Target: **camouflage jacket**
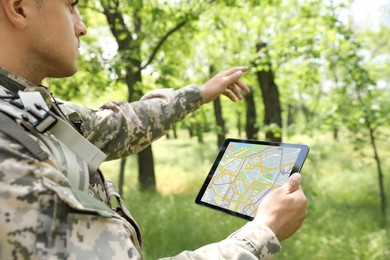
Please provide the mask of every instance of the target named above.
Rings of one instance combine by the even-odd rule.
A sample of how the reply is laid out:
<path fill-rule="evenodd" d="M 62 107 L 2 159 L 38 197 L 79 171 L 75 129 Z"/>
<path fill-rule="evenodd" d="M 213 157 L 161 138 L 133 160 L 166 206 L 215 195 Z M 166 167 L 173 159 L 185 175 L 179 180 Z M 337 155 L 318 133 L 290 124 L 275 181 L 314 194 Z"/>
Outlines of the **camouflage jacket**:
<path fill-rule="evenodd" d="M 112 209 L 109 202 L 109 195 L 117 195 L 109 181 L 105 181 L 100 172 L 92 167 L 50 132 L 39 133 L 28 127 L 19 119 L 14 120 L 24 126 L 31 137 L 49 156 L 44 160 L 38 160 L 22 145 L 9 136 L 0 131 L 0 259 L 143 259 L 140 234 L 137 224 L 130 214 L 126 216 Z M 181 119 L 202 104 L 201 96 L 198 88 L 192 85 L 178 90 L 168 89 L 153 91 L 146 95 L 138 102 L 110 102 L 95 110 L 70 102 L 54 101 L 45 87 L 34 85 L 0 67 L 0 89 L 5 90 L 1 99 L 17 99 L 17 90 L 40 92 L 49 108 L 70 124 L 76 125 L 86 139 L 105 153 L 108 159 L 115 159 L 141 150 L 165 133 L 173 123 Z M 172 259 L 239 259 L 269 259 L 280 251 L 280 245 L 274 234 L 267 227 L 251 222 L 224 240 L 214 244 L 207 245 L 195 251 L 185 251 Z"/>

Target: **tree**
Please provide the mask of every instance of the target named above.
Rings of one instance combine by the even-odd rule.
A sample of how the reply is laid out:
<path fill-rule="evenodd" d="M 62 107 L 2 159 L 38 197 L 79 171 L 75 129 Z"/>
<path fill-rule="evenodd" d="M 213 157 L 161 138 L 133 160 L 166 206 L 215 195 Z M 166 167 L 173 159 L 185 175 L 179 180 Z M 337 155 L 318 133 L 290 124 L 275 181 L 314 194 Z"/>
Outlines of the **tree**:
<path fill-rule="evenodd" d="M 387 94 L 385 97 L 383 90 L 378 86 L 378 82 L 365 66 L 366 62 L 362 54 L 363 48 L 355 33 L 350 29 L 342 25 L 336 17 L 331 21 L 335 23 L 335 32 L 337 35 L 332 42 L 334 52 L 329 52 L 329 70 L 333 78 L 336 92 L 335 101 L 338 106 L 337 111 L 337 115 L 341 118 L 341 122 L 351 131 L 354 144 L 357 149 L 362 149 L 367 142 L 370 144 L 372 150 L 373 158 L 376 164 L 378 180 L 380 208 L 385 220 L 387 213 L 387 204 L 384 183 L 384 172 L 382 168 L 382 162 L 377 145 L 379 137 L 379 129 L 385 125 L 389 120 L 388 111 L 388 104 L 384 106 L 381 104 L 386 104 Z"/>
<path fill-rule="evenodd" d="M 222 113 L 222 107 L 220 97 L 217 97 L 213 102 L 214 111 L 215 121 L 216 119 L 217 133 L 217 146 L 218 148 L 222 146 L 226 138 L 225 132 L 226 134 L 225 122 Z M 210 66 L 210 73 L 212 77 L 215 72 L 215 70 L 213 66 Z"/>
<path fill-rule="evenodd" d="M 281 142 L 282 138 L 281 134 L 282 124 L 282 120 L 281 107 L 278 87 L 275 82 L 274 71 L 273 73 L 271 62 L 270 64 L 269 55 L 267 49 L 267 44 L 263 42 L 256 44 L 256 51 L 263 54 L 259 61 L 256 61 L 257 69 L 257 76 L 259 85 L 262 93 L 264 108 L 265 115 L 264 116 L 264 125 L 266 129 L 266 140 L 272 141 Z"/>
<path fill-rule="evenodd" d="M 256 102 L 254 98 L 253 89 L 250 93 L 245 96 L 246 106 L 246 122 L 245 127 L 246 137 L 249 139 L 258 139 L 258 135 L 259 129 L 257 122 Z"/>
<path fill-rule="evenodd" d="M 120 58 L 116 70 L 117 75 L 126 83 L 128 90 L 128 102 L 138 100 L 143 93 L 141 89 L 142 83 L 142 71 L 146 69 L 154 60 L 161 47 L 167 40 L 172 35 L 197 17 L 194 11 L 188 11 L 188 7 L 182 11 L 167 4 L 162 4 L 140 1 L 123 1 L 99 0 L 100 5 L 97 6 L 105 16 L 110 29 L 118 45 L 118 54 Z M 155 189 L 155 176 L 152 147 L 148 146 L 138 154 L 139 174 L 139 181 L 141 189 Z M 122 191 L 126 159 L 122 159 L 121 164 L 119 190 Z M 173 19 L 168 18 L 173 15 Z"/>

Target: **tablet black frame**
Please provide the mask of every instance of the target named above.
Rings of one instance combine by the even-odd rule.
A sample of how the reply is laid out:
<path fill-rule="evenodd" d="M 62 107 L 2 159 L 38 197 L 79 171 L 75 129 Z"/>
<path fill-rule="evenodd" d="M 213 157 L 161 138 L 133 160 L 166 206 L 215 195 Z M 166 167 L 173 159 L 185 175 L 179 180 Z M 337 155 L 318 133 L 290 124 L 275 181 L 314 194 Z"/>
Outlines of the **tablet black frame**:
<path fill-rule="evenodd" d="M 221 160 L 229 144 L 233 142 L 238 143 L 246 143 L 250 144 L 270 146 L 285 147 L 292 147 L 301 149 L 297 159 L 294 165 L 290 174 L 297 172 L 300 172 L 301 169 L 310 150 L 311 149 L 307 146 L 308 145 L 277 142 L 273 142 L 256 140 L 245 139 L 227 138 L 221 147 L 217 157 L 210 170 L 195 200 L 196 204 L 204 206 L 227 213 L 231 215 L 246 219 L 247 220 L 253 220 L 253 217 L 236 212 L 216 205 L 210 204 L 201 200 Z"/>

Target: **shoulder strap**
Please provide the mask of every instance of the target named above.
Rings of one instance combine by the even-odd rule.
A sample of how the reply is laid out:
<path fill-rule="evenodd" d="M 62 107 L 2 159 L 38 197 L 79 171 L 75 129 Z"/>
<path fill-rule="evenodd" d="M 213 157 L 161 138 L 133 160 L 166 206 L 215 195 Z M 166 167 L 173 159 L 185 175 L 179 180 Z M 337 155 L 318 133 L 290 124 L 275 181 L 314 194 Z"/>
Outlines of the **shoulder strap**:
<path fill-rule="evenodd" d="M 29 113 L 33 115 L 38 123 L 33 124 L 36 129 L 40 126 L 44 129 L 48 129 L 48 131 L 72 150 L 76 154 L 88 163 L 96 170 L 102 162 L 106 159 L 106 155 L 99 149 L 91 143 L 67 122 L 61 118 L 50 112 L 40 92 L 25 92 L 19 91 L 18 94 L 23 105 Z M 51 117 L 54 121 L 48 121 Z"/>
<path fill-rule="evenodd" d="M 25 147 L 28 151 L 32 153 L 34 157 L 41 161 L 46 159 L 48 158 L 48 154 L 43 150 L 41 148 L 34 140 L 31 136 L 29 136 L 25 130 L 18 124 L 16 122 L 6 115 L 1 111 L 0 112 L 0 131 L 16 140 L 17 141 Z"/>
<path fill-rule="evenodd" d="M 90 142 L 68 123 L 61 118 L 57 116 L 49 110 L 44 100 L 39 92 L 23 92 L 19 91 L 18 93 L 19 103 L 13 100 L 12 104 L 0 98 L 0 111 L 14 118 L 18 118 L 27 122 L 36 130 L 41 133 L 48 131 L 64 144 L 72 151 L 89 164 L 92 168 L 97 169 L 102 162 L 106 159 L 106 155 L 103 152 Z"/>

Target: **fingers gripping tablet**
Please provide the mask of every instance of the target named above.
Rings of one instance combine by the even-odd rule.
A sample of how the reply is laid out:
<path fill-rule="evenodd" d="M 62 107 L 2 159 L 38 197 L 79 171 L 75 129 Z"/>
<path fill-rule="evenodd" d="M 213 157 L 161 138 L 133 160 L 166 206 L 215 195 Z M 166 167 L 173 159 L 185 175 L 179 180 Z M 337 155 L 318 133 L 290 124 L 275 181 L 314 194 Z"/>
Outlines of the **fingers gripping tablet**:
<path fill-rule="evenodd" d="M 226 139 L 203 185 L 196 198 L 195 203 L 222 211 L 249 220 L 253 220 L 255 213 L 260 202 L 271 190 L 284 184 L 290 175 L 295 172 L 300 172 L 309 151 L 309 147 L 301 144 L 290 144 L 274 142 L 267 142 L 254 140 L 234 139 Z"/>

